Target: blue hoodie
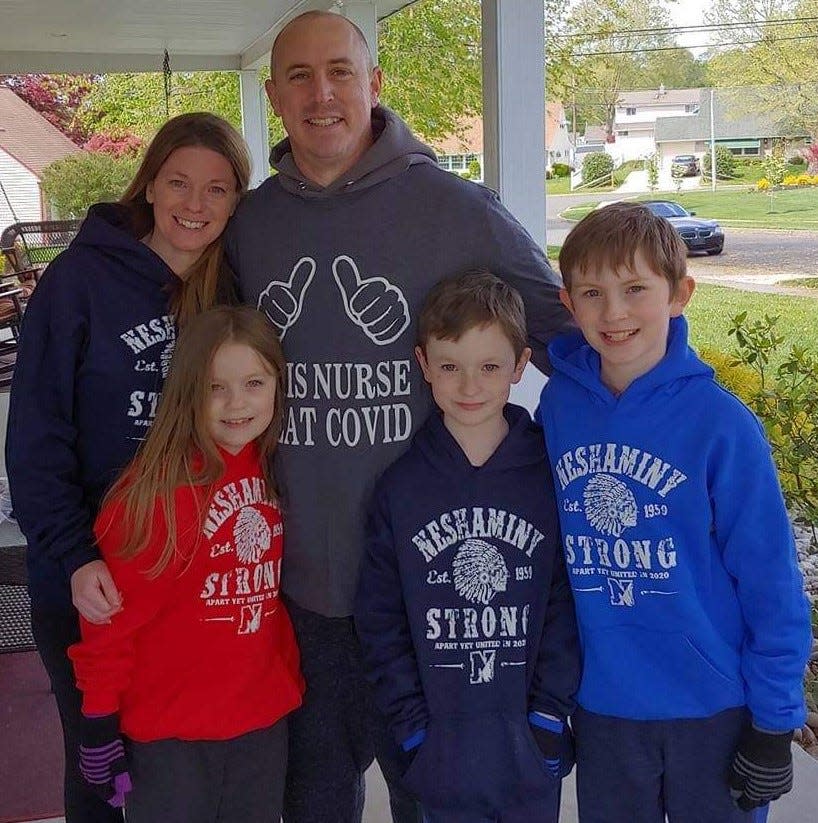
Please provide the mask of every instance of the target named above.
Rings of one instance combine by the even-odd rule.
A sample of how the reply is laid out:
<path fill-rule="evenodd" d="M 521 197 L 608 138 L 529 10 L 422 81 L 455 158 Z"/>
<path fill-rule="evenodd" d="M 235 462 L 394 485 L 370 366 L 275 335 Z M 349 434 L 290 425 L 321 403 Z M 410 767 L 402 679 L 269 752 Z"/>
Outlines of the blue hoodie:
<path fill-rule="evenodd" d="M 484 465 L 474 468 L 435 411 L 417 434 L 410 449 L 385 472 L 376 489 L 356 602 L 356 625 L 377 701 L 400 745 L 426 735 L 404 780 L 426 807 L 487 815 L 554 792 L 528 725 L 527 712 L 536 711 L 564 719 L 573 710 L 579 670 L 575 616 L 559 541 L 558 521 L 543 438 L 525 410 L 509 405 L 504 409 L 511 431 Z"/>
<path fill-rule="evenodd" d="M 91 528 L 102 496 L 133 456 L 152 421 L 175 342 L 175 326 L 168 303 L 178 279 L 160 257 L 130 233 L 125 207 L 109 204 L 93 206 L 71 246 L 50 264 L 29 302 L 24 318 L 10 401 L 6 454 L 14 511 L 28 544 L 29 587 L 35 608 L 61 610 L 70 606 L 69 576 L 81 566 L 100 557 Z"/>
<path fill-rule="evenodd" d="M 672 319 L 666 356 L 651 370 L 637 379 L 617 398 L 600 381 L 600 357 L 578 333 L 554 340 L 549 350 L 555 373 L 542 392 L 540 410 L 557 490 L 566 559 L 575 596 L 583 653 L 583 674 L 578 703 L 591 712 L 638 720 L 707 717 L 730 707 L 748 705 L 756 727 L 775 732 L 800 728 L 805 718 L 802 678 L 811 645 L 809 613 L 789 522 L 768 444 L 758 420 L 738 399 L 715 383 L 712 370 L 687 345 L 687 322 L 683 317 Z"/>

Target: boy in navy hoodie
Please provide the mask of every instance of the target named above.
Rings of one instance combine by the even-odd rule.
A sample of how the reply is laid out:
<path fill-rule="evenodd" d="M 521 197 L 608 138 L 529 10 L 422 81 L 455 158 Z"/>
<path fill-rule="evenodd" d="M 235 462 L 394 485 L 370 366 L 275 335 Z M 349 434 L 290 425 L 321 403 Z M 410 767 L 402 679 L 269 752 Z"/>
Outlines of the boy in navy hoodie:
<path fill-rule="evenodd" d="M 805 721 L 802 679 L 811 644 L 809 613 L 797 564 L 793 536 L 764 431 L 750 410 L 713 380 L 713 372 L 688 346 L 684 310 L 695 284 L 686 274 L 686 249 L 672 225 L 640 205 L 619 203 L 594 212 L 571 231 L 560 253 L 564 303 L 572 312 L 582 332 L 555 340 L 548 350 L 555 372 L 543 391 L 539 412 L 553 466 L 568 570 L 575 597 L 583 654 L 583 675 L 572 722 L 577 744 L 577 783 L 580 823 L 660 823 L 734 823 L 766 819 L 766 805 L 792 788 L 791 733 Z"/>
<path fill-rule="evenodd" d="M 560 780 L 573 766 L 572 746 L 567 722 L 579 678 L 578 646 L 574 610 L 562 555 L 551 475 L 541 435 L 525 410 L 507 403 L 511 385 L 518 382 L 529 357 L 523 303 L 514 288 L 483 271 L 442 281 L 431 291 L 419 319 L 417 358 L 439 408 L 419 431 L 410 449 L 385 472 L 376 488 L 356 604 L 356 624 L 377 703 L 411 764 L 403 780 L 421 801 L 428 823 L 557 823 Z"/>

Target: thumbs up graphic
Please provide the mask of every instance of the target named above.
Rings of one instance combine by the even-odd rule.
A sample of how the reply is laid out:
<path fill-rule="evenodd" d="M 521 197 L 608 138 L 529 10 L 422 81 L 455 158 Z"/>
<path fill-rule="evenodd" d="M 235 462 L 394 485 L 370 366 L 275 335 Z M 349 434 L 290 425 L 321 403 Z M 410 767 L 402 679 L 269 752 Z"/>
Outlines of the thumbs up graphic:
<path fill-rule="evenodd" d="M 302 257 L 295 265 L 287 281 L 272 281 L 259 297 L 257 306 L 260 311 L 264 312 L 272 324 L 277 330 L 281 339 L 285 336 L 287 329 L 295 323 L 301 312 L 305 294 L 315 274 L 316 264 L 311 257 Z"/>
<path fill-rule="evenodd" d="M 345 310 L 349 318 L 360 327 L 371 341 L 378 345 L 386 345 L 398 339 L 410 322 L 408 304 L 400 290 L 381 277 L 362 279 L 354 261 L 346 255 L 340 255 L 333 261 L 333 276 L 342 296 Z"/>

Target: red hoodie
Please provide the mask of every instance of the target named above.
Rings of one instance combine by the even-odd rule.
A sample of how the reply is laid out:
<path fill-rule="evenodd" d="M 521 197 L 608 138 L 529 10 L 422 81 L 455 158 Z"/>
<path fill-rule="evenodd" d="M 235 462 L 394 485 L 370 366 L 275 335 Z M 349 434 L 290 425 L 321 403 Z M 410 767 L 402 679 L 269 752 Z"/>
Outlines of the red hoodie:
<path fill-rule="evenodd" d="M 81 619 L 82 641 L 68 649 L 83 696 L 83 712 L 92 716 L 120 712 L 122 732 L 141 743 L 160 739 L 223 740 L 269 726 L 300 705 L 304 686 L 299 667 L 299 655 L 291 623 L 279 595 L 283 534 L 279 508 L 265 501 L 265 485 L 256 444 L 252 442 L 237 455 L 220 452 L 227 467 L 208 502 L 203 488 L 181 487 L 175 493 L 177 528 L 176 554 L 156 579 L 147 575 L 165 543 L 166 528 L 163 517 L 155 506 L 151 544 L 132 560 L 123 560 L 117 553 L 124 540 L 122 504 L 106 505 L 97 517 L 95 532 L 100 549 L 123 598 L 123 610 L 107 625 L 93 625 Z M 199 530 L 201 505 L 209 505 L 203 529 Z"/>

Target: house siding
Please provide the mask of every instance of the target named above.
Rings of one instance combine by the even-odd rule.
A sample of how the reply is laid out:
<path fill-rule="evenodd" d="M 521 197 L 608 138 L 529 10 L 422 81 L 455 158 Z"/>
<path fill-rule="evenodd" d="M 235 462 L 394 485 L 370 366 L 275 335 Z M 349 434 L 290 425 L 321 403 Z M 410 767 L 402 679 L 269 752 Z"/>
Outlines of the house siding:
<path fill-rule="evenodd" d="M 6 197 L 0 190 L 0 232 L 12 223 L 20 221 L 35 221 L 43 219 L 41 191 L 38 178 L 21 163 L 0 148 L 0 178 Z M 11 201 L 12 210 L 6 198 Z"/>

